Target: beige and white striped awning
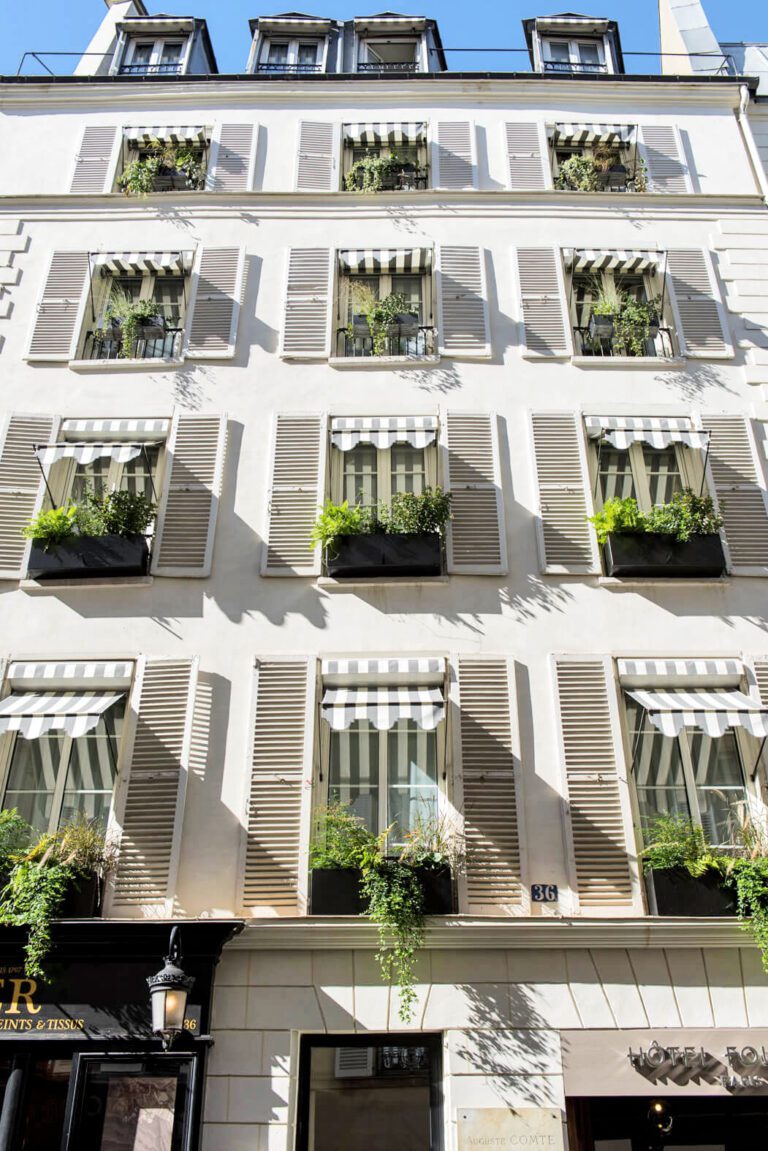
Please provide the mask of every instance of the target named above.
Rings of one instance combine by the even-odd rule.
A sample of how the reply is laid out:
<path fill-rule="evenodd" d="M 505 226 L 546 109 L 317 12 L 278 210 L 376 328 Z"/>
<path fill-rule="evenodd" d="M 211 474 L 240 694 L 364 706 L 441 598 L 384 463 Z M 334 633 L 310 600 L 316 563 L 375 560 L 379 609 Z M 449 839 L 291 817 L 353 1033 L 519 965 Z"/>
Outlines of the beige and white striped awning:
<path fill-rule="evenodd" d="M 140 456 L 149 447 L 156 446 L 148 441 L 135 442 L 112 442 L 108 443 L 67 441 L 48 445 L 38 445 L 35 449 L 35 454 L 42 468 L 48 468 L 58 461 L 65 458 L 72 459 L 78 463 L 86 466 L 98 459 L 108 458 L 122 464 L 126 463 Z"/>
<path fill-rule="evenodd" d="M 344 452 L 351 450 L 361 443 L 367 443 L 381 449 L 391 448 L 395 443 L 406 443 L 415 448 L 422 449 L 435 442 L 437 434 L 438 424 L 437 418 L 433 416 L 405 416 L 377 417 L 336 417 L 331 419 L 331 440 L 334 447 Z"/>
<path fill-rule="evenodd" d="M 744 664 L 738 659 L 697 658 L 693 659 L 618 659 L 617 664 L 618 674 L 623 687 L 660 687 L 673 685 L 691 687 L 717 688 L 725 686 L 736 686 L 742 681 L 744 674 Z"/>
<path fill-rule="evenodd" d="M 66 692 L 54 694 L 20 693 L 11 695 L 0 701 L 0 733 L 13 732 L 28 740 L 37 739 L 51 731 L 60 731 L 74 738 L 84 735 L 96 727 L 102 715 L 120 699 L 123 693 L 82 693 Z"/>
<path fill-rule="evenodd" d="M 564 252 L 565 266 L 575 273 L 594 272 L 607 270 L 622 274 L 651 272 L 657 267 L 661 255 L 658 251 L 646 250 L 610 250 L 566 248 Z"/>
<path fill-rule="evenodd" d="M 124 439 L 145 440 L 162 439 L 166 437 L 170 426 L 170 420 L 161 419 L 64 419 L 61 425 L 61 433 L 64 437 L 84 441 L 92 439 Z"/>
<path fill-rule="evenodd" d="M 426 139 L 427 124 L 423 121 L 411 123 L 397 122 L 375 123 L 374 122 L 345 124 L 343 130 L 345 143 L 350 146 L 369 147 L 387 145 L 391 147 L 424 143 Z"/>
<path fill-rule="evenodd" d="M 627 146 L 633 142 L 636 132 L 636 125 L 580 122 L 576 123 L 556 123 L 548 129 L 548 135 L 556 145 L 590 145 L 603 144 L 617 146 Z"/>
<path fill-rule="evenodd" d="M 14 661 L 9 665 L 7 677 L 12 687 L 26 690 L 41 689 L 48 691 L 85 686 L 89 691 L 96 687 L 105 685 L 112 689 L 119 687 L 129 687 L 133 679 L 134 663 L 126 660 L 106 661 L 72 661 L 61 662 L 30 662 Z"/>
<path fill-rule="evenodd" d="M 151 274 L 166 276 L 174 275 L 178 276 L 186 274 L 192 270 L 193 252 L 175 251 L 151 251 L 145 252 L 131 251 L 125 252 L 90 253 L 92 266 L 99 269 L 103 275 L 124 276 L 140 276 Z"/>
<path fill-rule="evenodd" d="M 204 126 L 194 125 L 186 126 L 180 125 L 172 126 L 165 125 L 161 126 L 144 126 L 125 128 L 124 137 L 129 146 L 138 147 L 151 145 L 155 140 L 181 146 L 197 147 L 204 146 L 208 141 L 210 133 Z"/>
<path fill-rule="evenodd" d="M 663 449 L 674 443 L 680 443 L 695 450 L 707 450 L 710 433 L 692 428 L 690 419 L 683 417 L 585 416 L 585 424 L 589 439 L 603 439 L 619 450 L 627 450 L 632 443 L 643 442 L 657 449 Z"/>
<path fill-rule="evenodd" d="M 325 687 L 344 686 L 436 686 L 442 684 L 445 678 L 445 660 L 441 657 L 397 657 L 363 658 L 352 657 L 325 659 L 321 661 L 321 675 Z"/>
<path fill-rule="evenodd" d="M 438 687 L 351 687 L 327 688 L 324 693 L 321 708 L 323 717 L 335 731 L 348 729 L 354 721 L 368 722 L 378 730 L 390 730 L 399 720 L 413 720 L 421 730 L 434 730 L 444 717 L 445 709 L 442 689 Z"/>
<path fill-rule="evenodd" d="M 432 269 L 432 248 L 412 248 L 410 249 L 371 249 L 341 250 L 338 254 L 340 268 L 344 273 L 371 274 L 384 272 L 397 273 L 422 273 Z"/>
<path fill-rule="evenodd" d="M 768 709 L 741 691 L 669 691 L 631 690 L 626 694 L 647 711 L 651 723 L 666 736 L 675 737 L 685 728 L 693 727 L 714 738 L 721 737 L 729 729 L 739 727 L 759 738 L 768 737 Z"/>
<path fill-rule="evenodd" d="M 575 15 L 549 16 L 537 17 L 535 23 L 538 30 L 564 30 L 577 29 L 585 32 L 589 30 L 598 31 L 606 29 L 609 21 L 605 18 L 597 18 Z"/>

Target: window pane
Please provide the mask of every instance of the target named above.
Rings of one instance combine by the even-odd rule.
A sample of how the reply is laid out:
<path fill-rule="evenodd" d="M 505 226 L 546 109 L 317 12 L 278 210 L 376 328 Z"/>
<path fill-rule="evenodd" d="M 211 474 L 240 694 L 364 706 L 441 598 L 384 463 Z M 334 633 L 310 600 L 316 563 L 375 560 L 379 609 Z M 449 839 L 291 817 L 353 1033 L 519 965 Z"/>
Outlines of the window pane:
<path fill-rule="evenodd" d="M 123 465 L 120 481 L 120 488 L 135 494 L 143 494 L 148 501 L 157 502 L 156 489 L 152 486 L 156 475 L 160 449 L 159 445 L 145 447 L 140 455 Z"/>
<path fill-rule="evenodd" d="M 708 842 L 713 845 L 731 845 L 739 841 L 740 818 L 743 814 L 746 795 L 736 736 L 732 730 L 717 739 L 694 730 L 689 735 L 695 782 L 703 829 Z"/>
<path fill-rule="evenodd" d="M 50 733 L 35 740 L 28 740 L 18 736 L 15 740 L 8 781 L 3 804 L 5 808 L 17 808 L 22 816 L 40 833 L 48 830 L 57 776 L 60 766 L 64 737 L 58 733 Z"/>
<path fill-rule="evenodd" d="M 312 42 L 307 44 L 299 44 L 298 49 L 298 63 L 301 65 L 315 65 L 317 57 L 317 45 Z"/>
<path fill-rule="evenodd" d="M 644 444 L 643 451 L 644 462 L 650 491 L 650 495 L 652 504 L 660 504 L 668 502 L 676 492 L 682 490 L 682 483 L 675 449 L 672 445 L 664 449 L 656 449 Z"/>
<path fill-rule="evenodd" d="M 578 45 L 579 58 L 581 63 L 587 65 L 599 65 L 600 61 L 598 48 L 596 44 L 582 43 Z"/>
<path fill-rule="evenodd" d="M 183 46 L 182 43 L 165 43 L 162 50 L 161 62 L 165 64 L 178 62 L 181 59 Z"/>
<path fill-rule="evenodd" d="M 191 1064 L 189 1060 L 156 1060 L 138 1057 L 129 1063 L 109 1060 L 88 1060 L 80 1086 L 73 1145 L 82 1151 L 180 1151 L 187 1146 L 188 1112 Z"/>
<path fill-rule="evenodd" d="M 390 455 L 391 463 L 391 494 L 405 492 L 422 493 L 426 485 L 425 456 L 424 450 L 414 448 L 409 445 L 397 444 L 392 447 Z"/>
<path fill-rule="evenodd" d="M 119 702 L 106 712 L 92 731 L 73 741 L 59 824 L 63 825 L 79 816 L 100 822 L 105 828 L 108 820 L 116 771 L 117 746 L 122 725 L 123 704 Z"/>
<path fill-rule="evenodd" d="M 570 62 L 570 52 L 568 42 L 548 41 L 549 59 L 552 61 L 566 63 Z"/>
<path fill-rule="evenodd" d="M 184 296 L 184 284 L 182 278 L 157 276 L 154 283 L 153 294 L 153 300 L 160 305 L 160 311 L 170 327 L 179 327 L 183 312 Z"/>
<path fill-rule="evenodd" d="M 132 64 L 147 64 L 150 62 L 154 45 L 150 43 L 135 44 L 132 60 Z"/>
<path fill-rule="evenodd" d="M 355 302 L 355 287 L 359 285 L 362 288 L 367 288 L 371 290 L 375 298 L 378 299 L 380 294 L 379 287 L 379 278 L 376 276 L 350 276 L 348 282 L 348 310 L 347 321 L 351 324 L 354 314 L 360 314 Z M 369 334 L 367 324 L 364 320 L 365 334 Z"/>
<path fill-rule="evenodd" d="M 437 780 L 437 755 L 436 732 L 421 730 L 413 720 L 399 720 L 387 735 L 388 781 L 388 825 L 394 825 L 390 839 L 392 845 L 402 844 L 405 833 L 412 829 L 419 822 L 427 822 L 436 818 L 438 797 Z"/>
<path fill-rule="evenodd" d="M 343 453 L 343 498 L 350 504 L 361 504 L 366 507 L 375 506 L 378 500 L 378 484 L 377 479 L 378 451 L 373 445 L 361 443 L 351 450 Z"/>
<path fill-rule="evenodd" d="M 417 275 L 392 275 L 392 292 L 405 295 L 407 302 L 407 310 L 416 314 L 421 321 L 422 315 L 422 278 Z"/>
<path fill-rule="evenodd" d="M 626 702 L 630 743 L 633 757 L 633 770 L 642 829 L 651 827 L 659 815 L 681 815 L 690 818 L 690 810 L 687 797 L 680 749 L 678 740 L 665 736 L 651 724 L 646 712 L 628 698 Z"/>
<path fill-rule="evenodd" d="M 572 287 L 572 297 L 574 302 L 576 322 L 576 326 L 586 329 L 589 325 L 593 303 L 597 295 L 599 286 L 595 278 L 582 276 L 574 276 Z"/>
<path fill-rule="evenodd" d="M 365 721 L 355 721 L 348 730 L 331 732 L 328 798 L 329 804 L 341 803 L 350 807 L 365 823 L 369 830 L 379 834 L 378 798 L 379 794 L 379 732 Z"/>
<path fill-rule="evenodd" d="M 110 465 L 110 461 L 108 458 L 94 460 L 91 464 L 76 463 L 71 491 L 71 498 L 75 503 L 83 498 L 86 490 L 94 490 L 101 495 L 107 488 Z"/>
<path fill-rule="evenodd" d="M 288 43 L 270 43 L 268 59 L 269 63 L 286 63 L 288 56 Z"/>
<path fill-rule="evenodd" d="M 635 483 L 630 464 L 630 456 L 629 452 L 616 449 L 603 442 L 598 446 L 598 466 L 599 484 L 603 502 L 615 498 L 637 498 Z"/>

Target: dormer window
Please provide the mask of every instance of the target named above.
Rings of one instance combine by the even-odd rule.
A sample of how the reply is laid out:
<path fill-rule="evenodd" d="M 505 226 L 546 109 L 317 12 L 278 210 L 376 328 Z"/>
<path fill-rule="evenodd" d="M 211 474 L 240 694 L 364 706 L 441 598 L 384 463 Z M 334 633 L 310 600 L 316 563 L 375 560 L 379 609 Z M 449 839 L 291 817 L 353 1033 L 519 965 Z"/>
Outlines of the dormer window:
<path fill-rule="evenodd" d="M 623 73 L 624 69 L 618 25 L 615 21 L 600 17 L 591 17 L 568 12 L 560 14 L 523 20 L 523 25 L 532 68 L 545 74 L 566 74 Z"/>
<path fill-rule="evenodd" d="M 256 71 L 287 73 L 320 71 L 322 62 L 322 42 L 316 39 L 267 38 L 263 41 Z"/>
<path fill-rule="evenodd" d="M 369 72 L 405 71 L 414 72 L 418 70 L 419 40 L 399 38 L 367 38 L 361 41 L 358 67 L 358 71 Z"/>
<path fill-rule="evenodd" d="M 571 40 L 542 38 L 542 61 L 545 72 L 607 72 L 604 46 L 600 40 Z"/>
<path fill-rule="evenodd" d="M 157 74 L 166 75 L 177 75 L 182 73 L 185 51 L 187 43 L 185 39 L 131 40 L 127 46 L 124 61 L 120 68 L 120 74 L 131 75 Z"/>

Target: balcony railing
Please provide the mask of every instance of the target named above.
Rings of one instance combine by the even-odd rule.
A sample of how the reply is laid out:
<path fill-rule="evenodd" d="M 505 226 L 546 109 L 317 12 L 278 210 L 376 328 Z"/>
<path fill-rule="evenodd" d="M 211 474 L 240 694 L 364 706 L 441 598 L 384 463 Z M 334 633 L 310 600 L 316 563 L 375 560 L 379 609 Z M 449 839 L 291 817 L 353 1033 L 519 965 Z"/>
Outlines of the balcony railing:
<path fill-rule="evenodd" d="M 383 191 L 410 191 L 422 189 L 426 189 L 428 184 L 428 169 L 420 167 L 410 163 L 404 163 L 397 167 L 393 167 L 382 173 L 378 190 Z M 348 188 L 345 190 L 362 190 L 364 182 L 364 173 L 358 172 L 354 188 Z"/>
<path fill-rule="evenodd" d="M 607 64 L 603 63 L 575 63 L 563 61 L 543 61 L 543 68 L 545 72 L 573 73 L 573 72 L 584 73 L 603 73 L 607 72 Z"/>
<path fill-rule="evenodd" d="M 405 356 L 423 357 L 434 354 L 436 329 L 430 326 L 396 326 L 391 328 L 384 341 L 384 347 L 377 355 L 386 357 Z M 336 356 L 346 358 L 374 358 L 374 342 L 371 334 L 345 328 L 337 328 L 337 339 Z"/>
<path fill-rule="evenodd" d="M 147 63 L 129 64 L 120 65 L 120 75 L 147 75 L 151 74 L 166 75 L 178 75 L 182 73 L 182 62 L 148 64 Z"/>
<path fill-rule="evenodd" d="M 574 353 L 578 356 L 609 357 L 626 356 L 634 356 L 637 354 L 627 349 L 616 337 L 609 338 L 593 337 L 590 333 L 589 327 L 575 326 L 573 330 L 574 336 Z M 645 341 L 645 350 L 636 358 L 672 358 L 675 353 L 671 329 L 659 327 L 657 338 Z"/>
<path fill-rule="evenodd" d="M 276 73 L 292 74 L 313 73 L 318 73 L 322 71 L 322 65 L 319 63 L 298 63 L 276 62 L 266 62 L 257 64 L 255 71 L 258 73 L 262 72 L 275 74 Z"/>
<path fill-rule="evenodd" d="M 358 72 L 376 73 L 405 72 L 414 73 L 419 70 L 416 62 L 411 61 L 409 62 L 404 61 L 402 62 L 374 62 L 358 63 L 357 68 Z"/>
<path fill-rule="evenodd" d="M 89 331 L 86 336 L 83 358 L 88 360 L 147 359 L 159 359 L 180 358 L 183 332 L 183 328 L 173 328 L 167 327 L 163 335 L 153 338 L 135 340 L 128 356 L 123 355 L 124 342 L 119 335 L 111 336 L 102 335 L 99 330 Z"/>

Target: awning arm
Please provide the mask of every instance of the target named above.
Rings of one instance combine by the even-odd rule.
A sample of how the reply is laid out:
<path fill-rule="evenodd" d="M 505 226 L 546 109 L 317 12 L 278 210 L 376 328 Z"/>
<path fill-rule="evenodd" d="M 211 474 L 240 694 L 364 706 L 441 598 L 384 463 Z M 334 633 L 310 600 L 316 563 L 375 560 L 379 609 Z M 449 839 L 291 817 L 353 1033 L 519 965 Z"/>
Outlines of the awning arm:
<path fill-rule="evenodd" d="M 33 444 L 32 448 L 34 456 L 40 470 L 49 500 L 50 500 L 52 508 L 56 507 L 51 490 L 49 486 L 46 474 L 38 455 L 38 449 L 48 445 Z"/>

